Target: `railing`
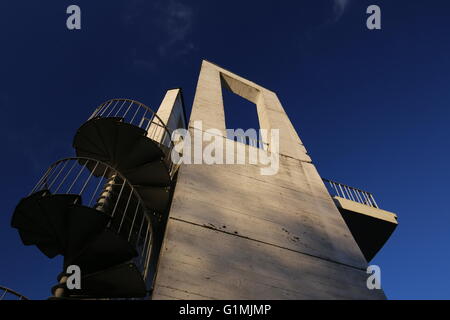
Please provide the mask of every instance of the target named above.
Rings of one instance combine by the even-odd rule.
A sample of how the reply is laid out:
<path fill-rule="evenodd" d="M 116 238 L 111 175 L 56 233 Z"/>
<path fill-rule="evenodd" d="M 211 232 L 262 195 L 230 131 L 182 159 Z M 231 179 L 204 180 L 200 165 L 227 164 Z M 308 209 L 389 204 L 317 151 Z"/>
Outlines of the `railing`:
<path fill-rule="evenodd" d="M 135 248 L 139 255 L 135 259 L 136 265 L 142 273 L 144 279 L 148 284 L 153 279 L 147 279 L 147 270 L 149 265 L 152 248 L 153 236 L 150 215 L 157 215 L 147 210 L 141 197 L 123 175 L 107 164 L 94 159 L 78 157 L 74 157 L 57 161 L 50 166 L 34 188 L 31 193 L 43 190 L 48 190 L 50 194 L 72 194 L 79 195 L 81 200 L 76 199 L 74 204 L 84 205 L 105 213 L 111 217 L 108 228 L 125 238 Z"/>
<path fill-rule="evenodd" d="M 236 132 L 233 134 L 227 135 L 227 138 L 236 142 L 238 142 L 257 148 L 265 150 L 269 149 L 268 148 L 268 144 L 264 142 L 259 138 L 258 138 L 257 134 L 253 135 L 254 134 L 247 134 L 243 133 L 241 134 Z"/>
<path fill-rule="evenodd" d="M 102 118 L 115 117 L 120 118 L 123 122 L 131 124 L 140 128 L 147 132 L 147 137 L 160 144 L 166 155 L 167 160 L 171 160 L 171 154 L 174 144 L 171 138 L 173 133 L 152 109 L 140 102 L 129 99 L 110 99 L 99 106 L 93 113 L 88 120 L 98 117 Z M 170 166 L 170 171 L 172 175 L 176 170 L 171 161 L 166 161 Z"/>
<path fill-rule="evenodd" d="M 333 181 L 327 179 L 323 179 L 327 188 L 331 195 L 336 196 L 343 198 L 376 208 L 379 208 L 372 194 L 368 192 Z"/>
<path fill-rule="evenodd" d="M 0 300 L 28 300 L 28 298 L 20 294 L 15 291 L 3 286 L 0 286 Z"/>

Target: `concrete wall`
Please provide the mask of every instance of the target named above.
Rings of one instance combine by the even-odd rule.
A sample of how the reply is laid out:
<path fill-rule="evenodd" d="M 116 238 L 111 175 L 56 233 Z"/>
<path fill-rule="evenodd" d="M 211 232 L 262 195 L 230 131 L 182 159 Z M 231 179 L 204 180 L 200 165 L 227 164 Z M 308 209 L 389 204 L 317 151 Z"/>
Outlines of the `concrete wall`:
<path fill-rule="evenodd" d="M 148 136 L 152 139 L 160 142 L 166 146 L 169 147 L 172 132 L 177 129 L 185 127 L 185 119 L 182 99 L 181 94 L 181 89 L 177 88 L 175 89 L 171 89 L 167 91 L 156 113 L 156 117 L 152 118 L 152 123 L 149 127 L 148 132 Z M 167 130 L 163 128 L 167 126 Z"/>
<path fill-rule="evenodd" d="M 184 128 L 185 119 L 181 95 L 181 89 L 177 88 L 175 89 L 171 89 L 167 91 L 165 96 L 158 109 L 157 114 L 158 116 L 171 132 L 179 128 Z M 180 122 L 183 125 L 180 126 Z"/>
<path fill-rule="evenodd" d="M 221 88 L 225 87 L 256 104 L 261 128 L 280 128 L 280 168 L 277 175 L 260 175 L 261 165 L 254 164 L 236 165 L 182 165 L 180 171 L 170 212 L 153 295 L 153 299 L 381 299 L 385 297 L 381 290 L 368 290 L 366 286 L 366 262 L 322 181 L 306 150 L 274 93 L 204 60 L 200 73 L 190 121 L 190 132 L 200 129 L 192 126 L 195 120 L 203 120 L 202 131 L 213 127 L 224 131 L 225 126 Z M 225 133 L 216 139 L 226 140 Z M 245 152 L 252 151 L 250 146 L 245 146 Z"/>

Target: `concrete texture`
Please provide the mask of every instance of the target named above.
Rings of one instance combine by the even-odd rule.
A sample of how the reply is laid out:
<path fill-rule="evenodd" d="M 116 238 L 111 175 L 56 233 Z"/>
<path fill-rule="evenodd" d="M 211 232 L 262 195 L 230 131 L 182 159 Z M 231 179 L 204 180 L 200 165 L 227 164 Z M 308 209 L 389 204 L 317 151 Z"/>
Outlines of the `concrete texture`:
<path fill-rule="evenodd" d="M 181 95 L 181 89 L 177 88 L 178 89 L 171 89 L 167 91 L 156 113 L 156 117 L 147 121 L 152 121 L 152 122 L 148 130 L 148 136 L 152 139 L 159 142 L 168 147 L 170 146 L 171 133 L 178 128 L 185 128 L 185 122 L 183 106 Z M 167 130 L 163 128 L 167 126 Z M 151 115 L 147 116 L 151 118 Z"/>
<path fill-rule="evenodd" d="M 377 208 L 369 206 L 353 201 L 341 197 L 335 196 L 333 198 L 338 208 L 365 215 L 378 219 L 384 220 L 394 224 L 398 224 L 397 219 L 397 215 L 391 212 Z"/>
<path fill-rule="evenodd" d="M 280 168 L 277 175 L 264 176 L 259 173 L 262 165 L 254 164 L 232 165 L 210 165 L 202 164 L 181 166 L 171 208 L 154 287 L 153 299 L 385 299 L 383 290 L 369 290 L 366 286 L 366 261 L 323 183 L 321 178 L 279 101 L 276 94 L 211 63 L 203 60 L 190 120 L 190 131 L 199 130 L 192 126 L 195 120 L 203 120 L 203 129 L 216 128 L 223 132 L 221 139 L 225 139 L 225 126 L 222 95 L 222 87 L 231 90 L 256 104 L 261 129 L 280 129 Z M 245 146 L 245 153 L 254 147 Z"/>

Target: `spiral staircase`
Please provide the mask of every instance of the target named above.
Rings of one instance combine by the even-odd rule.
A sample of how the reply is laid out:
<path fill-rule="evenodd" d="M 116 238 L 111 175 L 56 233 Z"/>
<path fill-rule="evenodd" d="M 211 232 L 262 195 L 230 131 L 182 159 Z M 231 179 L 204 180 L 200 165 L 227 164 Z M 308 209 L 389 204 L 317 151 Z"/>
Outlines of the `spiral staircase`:
<path fill-rule="evenodd" d="M 53 299 L 139 298 L 143 298 L 151 294 L 168 211 L 173 191 L 177 168 L 171 161 L 173 146 L 170 130 L 154 111 L 140 102 L 127 99 L 112 99 L 99 106 L 87 121 L 77 131 L 73 141 L 76 157 L 56 161 L 46 172 L 29 195 L 20 201 L 14 212 L 11 224 L 17 229 L 24 245 L 36 245 L 49 259 L 61 254 L 64 258 L 63 271 L 73 264 L 81 269 L 81 289 L 68 289 L 66 282 L 70 275 L 63 272 L 58 276 L 59 283 L 52 288 Z"/>
<path fill-rule="evenodd" d="M 28 298 L 21 294 L 9 288 L 0 285 L 0 301 L 3 300 L 28 300 Z"/>

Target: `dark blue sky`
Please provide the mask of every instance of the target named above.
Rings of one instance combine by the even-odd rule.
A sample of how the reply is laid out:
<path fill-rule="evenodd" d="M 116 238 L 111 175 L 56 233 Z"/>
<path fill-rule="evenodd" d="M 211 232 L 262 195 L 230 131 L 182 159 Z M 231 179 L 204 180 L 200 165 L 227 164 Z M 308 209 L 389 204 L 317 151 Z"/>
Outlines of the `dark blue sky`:
<path fill-rule="evenodd" d="M 450 110 L 450 1 L 388 0 L 228 1 L 137 0 L 107 1 L 30 1 L 16 0 L 0 2 L 0 104 L 2 117 L 1 134 L 4 138 L 1 155 L 2 181 L 0 227 L 0 284 L 10 287 L 32 298 L 47 298 L 61 266 L 61 259 L 49 260 L 34 247 L 23 247 L 16 231 L 9 226 L 11 215 L 19 199 L 27 194 L 50 163 L 72 154 L 71 143 L 75 131 L 100 103 L 111 97 L 127 97 L 139 100 L 157 109 L 166 89 L 182 86 L 189 113 L 201 60 L 205 58 L 276 92 L 313 159 L 321 175 L 372 192 L 381 207 L 397 213 L 400 224 L 390 240 L 371 263 L 381 265 L 383 286 L 389 299 L 450 298 L 450 281 L 447 274 L 450 269 L 450 214 L 449 210 Z M 382 9 L 382 31 L 370 31 L 365 27 L 366 7 L 377 3 Z M 66 7 L 71 4 L 80 5 L 82 12 L 82 31 L 69 31 L 66 27 Z M 236 114 L 244 114 L 237 107 Z"/>

